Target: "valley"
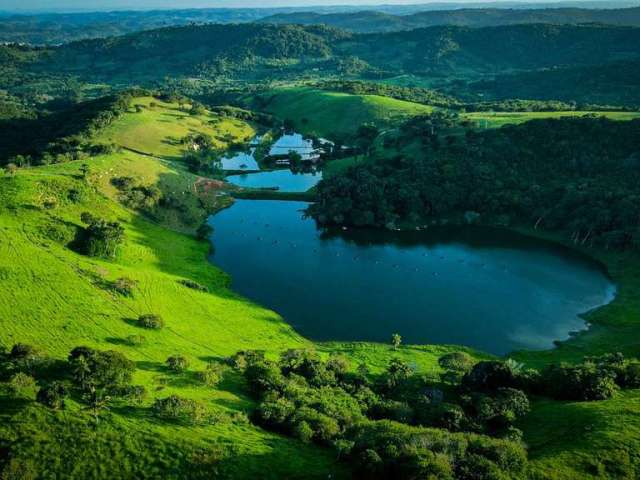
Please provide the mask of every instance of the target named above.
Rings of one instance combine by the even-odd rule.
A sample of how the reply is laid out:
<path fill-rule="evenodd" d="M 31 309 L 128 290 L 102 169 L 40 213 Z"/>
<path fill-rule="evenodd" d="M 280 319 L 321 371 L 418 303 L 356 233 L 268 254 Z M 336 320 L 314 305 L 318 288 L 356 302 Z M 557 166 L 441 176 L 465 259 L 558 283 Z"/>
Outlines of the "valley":
<path fill-rule="evenodd" d="M 58 36 L 26 28 L 20 18 L 0 21 L 0 30 L 34 44 L 0 44 L 0 479 L 164 478 L 555 479 L 635 478 L 640 470 L 640 332 L 638 186 L 640 172 L 639 31 L 630 10 L 466 9 L 452 11 L 392 13 L 209 11 L 113 14 L 132 23 L 110 27 L 101 16 L 68 17 L 82 23 Z M 58 45 L 57 36 L 79 40 Z M 609 24 L 581 23 L 586 17 Z"/>

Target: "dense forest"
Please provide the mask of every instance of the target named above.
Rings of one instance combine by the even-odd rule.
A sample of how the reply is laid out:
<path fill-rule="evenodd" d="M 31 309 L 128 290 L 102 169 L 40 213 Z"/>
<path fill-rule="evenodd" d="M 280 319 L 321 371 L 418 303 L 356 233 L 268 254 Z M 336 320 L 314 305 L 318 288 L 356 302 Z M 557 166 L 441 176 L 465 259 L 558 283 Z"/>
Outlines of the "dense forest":
<path fill-rule="evenodd" d="M 453 25 L 473 27 L 481 27 L 532 23 L 565 24 L 603 23 L 613 25 L 640 26 L 640 8 L 608 9 L 560 8 L 531 9 L 486 8 L 462 8 L 453 10 L 416 12 L 408 15 L 397 15 L 376 11 L 345 12 L 325 14 L 314 12 L 303 12 L 281 13 L 266 17 L 259 21 L 280 24 L 300 24 L 304 25 L 323 24 L 360 33 L 387 32 L 445 25 Z"/>
<path fill-rule="evenodd" d="M 601 118 L 578 118 L 531 121 L 519 126 L 507 126 L 497 130 L 480 132 L 469 130 L 465 136 L 440 136 L 437 131 L 438 122 L 428 117 L 411 119 L 402 129 L 398 137 L 385 139 L 384 147 L 399 149 L 399 154 L 391 158 L 359 165 L 347 171 L 346 175 L 321 182 L 318 188 L 318 201 L 309 211 L 322 223 L 363 226 L 393 226 L 406 222 L 416 225 L 452 220 L 510 225 L 524 224 L 531 227 L 563 232 L 576 243 L 623 249 L 640 247 L 640 222 L 636 207 L 638 200 L 637 186 L 640 174 L 640 121 L 616 122 Z"/>

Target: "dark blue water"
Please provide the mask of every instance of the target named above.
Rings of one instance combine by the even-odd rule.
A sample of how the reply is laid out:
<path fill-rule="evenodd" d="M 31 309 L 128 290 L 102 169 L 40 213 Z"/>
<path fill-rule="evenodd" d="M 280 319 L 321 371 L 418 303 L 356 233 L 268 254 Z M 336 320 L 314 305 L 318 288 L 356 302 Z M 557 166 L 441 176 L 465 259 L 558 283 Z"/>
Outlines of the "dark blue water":
<path fill-rule="evenodd" d="M 405 343 L 463 344 L 500 355 L 518 348 L 543 349 L 552 347 L 554 340 L 568 338 L 568 332 L 585 328 L 585 322 L 577 315 L 612 300 L 614 288 L 599 265 L 578 254 L 553 244 L 503 230 L 476 228 L 442 228 L 419 232 L 399 232 L 352 230 L 323 233 L 317 229 L 314 221 L 302 217 L 303 202 L 260 201 L 240 200 L 233 206 L 212 217 L 214 251 L 211 260 L 232 276 L 234 290 L 280 314 L 302 334 L 314 340 L 355 340 L 388 342 L 393 332 L 401 333 Z"/>

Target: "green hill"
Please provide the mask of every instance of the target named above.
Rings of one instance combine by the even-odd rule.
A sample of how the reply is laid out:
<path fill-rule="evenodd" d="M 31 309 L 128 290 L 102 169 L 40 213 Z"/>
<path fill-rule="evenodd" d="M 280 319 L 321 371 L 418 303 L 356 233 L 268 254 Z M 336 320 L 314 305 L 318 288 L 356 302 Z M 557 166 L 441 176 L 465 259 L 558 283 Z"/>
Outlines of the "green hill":
<path fill-rule="evenodd" d="M 376 95 L 355 95 L 337 92 L 333 92 L 307 87 L 285 87 L 267 91 L 253 100 L 253 104 L 281 119 L 290 119 L 294 121 L 295 127 L 305 133 L 320 136 L 340 136 L 352 134 L 364 123 L 373 123 L 383 128 L 399 122 L 411 116 L 430 113 L 434 109 L 429 106 Z"/>
<path fill-rule="evenodd" d="M 136 405 L 116 400 L 95 428 L 80 398 L 71 398 L 64 412 L 49 411 L 32 401 L 12 402 L 4 390 L 0 394 L 0 435 L 3 451 L 0 462 L 19 472 L 35 471 L 68 478 L 85 478 L 108 475 L 112 478 L 210 478 L 212 471 L 228 478 L 342 478 L 345 472 L 329 452 L 257 428 L 248 421 L 246 414 L 253 406 L 240 376 L 231 369 L 223 369 L 223 381 L 215 388 L 205 386 L 196 375 L 209 364 L 244 349 L 264 349 L 270 357 L 288 348 L 313 347 L 312 343 L 296 334 L 279 316 L 234 294 L 228 287 L 228 276 L 207 262 L 208 243 L 176 230 L 190 231 L 181 215 L 185 204 L 202 219 L 208 211 L 227 204 L 224 198 L 214 201 L 225 186 L 209 184 L 214 189 L 203 193 L 197 188 L 202 179 L 187 172 L 179 161 L 170 160 L 177 151 L 165 141 L 190 130 L 231 136 L 234 141 L 243 140 L 254 128 L 246 123 L 206 113 L 194 119 L 177 114 L 178 105 L 134 97 L 130 109 L 97 135 L 97 141 L 107 138 L 146 155 L 126 150 L 90 158 L 88 178 L 84 179 L 83 160 L 22 169 L 0 177 L 0 344 L 7 349 L 19 342 L 31 344 L 55 361 L 64 361 L 72 348 L 80 345 L 121 352 L 135 362 L 134 383 L 145 387 L 149 396 Z M 315 347 L 324 355 L 340 351 L 355 363 L 366 362 L 374 372 L 383 369 L 391 355 L 411 360 L 423 372 L 437 372 L 437 358 L 451 347 L 405 347 L 396 352 L 387 346 L 364 344 L 322 344 Z M 102 260 L 81 255 L 69 247 L 82 225 L 81 216 L 84 212 L 121 223 L 126 238 L 113 260 Z M 144 185 L 156 185 L 164 194 L 185 198 L 174 213 L 154 218 L 124 207 L 112 179 L 131 177 Z M 202 402 L 217 419 L 213 424 L 196 426 L 159 422 L 150 409 L 154 400 L 173 394 Z M 167 324 L 161 331 L 140 329 L 133 320 L 144 314 L 160 314 Z M 168 356 L 180 354 L 188 358 L 189 368 L 183 373 L 173 373 L 164 366 Z M 134 285 L 131 295 L 120 295 L 114 288 L 115 280 L 127 277 Z M 186 285 L 206 286 L 206 292 Z M 145 105 L 136 113 L 135 105 Z"/>

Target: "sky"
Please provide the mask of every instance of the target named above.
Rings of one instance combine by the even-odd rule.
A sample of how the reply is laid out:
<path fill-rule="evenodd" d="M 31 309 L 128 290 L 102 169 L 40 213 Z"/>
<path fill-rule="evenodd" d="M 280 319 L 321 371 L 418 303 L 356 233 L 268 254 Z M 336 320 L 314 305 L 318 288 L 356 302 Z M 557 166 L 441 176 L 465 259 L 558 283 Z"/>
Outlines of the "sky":
<path fill-rule="evenodd" d="M 216 8 L 239 7 L 265 7 L 339 5 L 407 4 L 430 3 L 419 0 L 0 0 L 0 11 L 15 11 L 19 10 L 26 11 L 89 11 L 126 9 L 131 10 L 142 10 L 156 8 Z M 453 3 L 457 0 L 438 0 L 437 3 Z M 545 0 L 527 0 L 527 3 L 541 3 Z M 465 3 L 473 3 L 475 0 L 465 0 Z"/>

